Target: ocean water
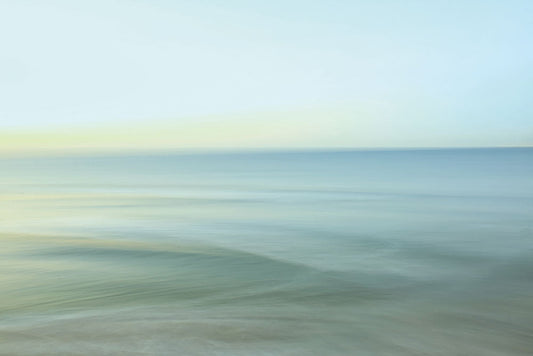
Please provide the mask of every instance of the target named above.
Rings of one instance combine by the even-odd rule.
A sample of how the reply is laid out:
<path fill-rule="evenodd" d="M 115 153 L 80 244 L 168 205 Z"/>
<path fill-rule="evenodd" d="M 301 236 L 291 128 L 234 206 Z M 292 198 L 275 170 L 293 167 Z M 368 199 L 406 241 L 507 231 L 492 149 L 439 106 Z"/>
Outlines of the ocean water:
<path fill-rule="evenodd" d="M 479 149 L 379 151 L 113 155 L 86 157 L 4 158 L 0 160 L 0 355 L 470 355 L 533 355 L 533 148 L 509 149 Z"/>

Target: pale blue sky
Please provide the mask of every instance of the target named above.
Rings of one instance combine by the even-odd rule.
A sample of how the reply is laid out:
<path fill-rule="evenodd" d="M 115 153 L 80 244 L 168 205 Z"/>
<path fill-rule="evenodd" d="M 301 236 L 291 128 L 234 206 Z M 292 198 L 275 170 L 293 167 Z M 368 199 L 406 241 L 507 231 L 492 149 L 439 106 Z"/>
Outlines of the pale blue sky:
<path fill-rule="evenodd" d="M 470 145 L 533 145 L 533 111 L 530 97 L 533 92 L 533 1 L 448 0 L 420 1 L 403 0 L 235 1 L 105 0 L 67 1 L 35 0 L 0 0 L 0 129 L 29 129 L 81 125 L 170 121 L 187 122 L 206 115 L 231 121 L 232 114 L 246 114 L 249 120 L 269 121 L 264 112 L 289 111 L 307 113 L 317 108 L 323 116 L 312 119 L 334 127 L 340 123 L 327 110 L 353 112 L 353 128 L 358 121 L 395 129 L 402 135 L 389 143 L 395 146 L 428 145 L 443 146 Z M 340 131 L 345 146 L 358 146 L 364 127 L 352 134 Z M 321 145 L 328 146 L 328 139 L 319 138 Z M 429 138 L 425 144 L 418 139 L 424 135 Z M 331 145 L 338 139 L 330 133 Z M 365 137 L 367 147 L 372 138 Z M 314 146 L 310 138 L 305 145 Z M 378 129 L 370 134 L 380 135 Z"/>

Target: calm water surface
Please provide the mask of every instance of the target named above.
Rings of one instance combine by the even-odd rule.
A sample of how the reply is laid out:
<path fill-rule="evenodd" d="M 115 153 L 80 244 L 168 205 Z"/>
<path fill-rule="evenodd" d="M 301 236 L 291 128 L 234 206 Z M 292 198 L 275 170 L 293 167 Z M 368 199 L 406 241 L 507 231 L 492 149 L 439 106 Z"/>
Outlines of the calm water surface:
<path fill-rule="evenodd" d="M 533 149 L 498 149 L 263 153 L 113 156 L 0 159 L 0 354 L 5 355 L 408 355 L 533 355 Z"/>

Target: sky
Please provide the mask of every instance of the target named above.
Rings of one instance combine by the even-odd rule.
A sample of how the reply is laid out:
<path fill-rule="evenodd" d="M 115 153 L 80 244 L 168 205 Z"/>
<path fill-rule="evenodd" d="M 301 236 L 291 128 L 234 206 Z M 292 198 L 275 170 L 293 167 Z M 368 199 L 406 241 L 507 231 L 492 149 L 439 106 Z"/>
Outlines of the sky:
<path fill-rule="evenodd" d="M 52 0 L 0 0 L 0 152 L 28 150 L 203 148 L 434 147 L 533 146 L 533 112 L 530 97 L 533 90 L 532 1 L 526 0 L 366 0 L 222 0 L 92 0 L 88 1 Z"/>

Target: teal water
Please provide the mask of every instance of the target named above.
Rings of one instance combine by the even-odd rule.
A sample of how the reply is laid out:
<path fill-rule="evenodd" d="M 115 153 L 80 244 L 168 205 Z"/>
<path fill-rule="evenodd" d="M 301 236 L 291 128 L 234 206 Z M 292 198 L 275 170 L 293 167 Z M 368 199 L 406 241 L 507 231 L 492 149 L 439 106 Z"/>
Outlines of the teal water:
<path fill-rule="evenodd" d="M 5 158 L 0 160 L 0 355 L 513 355 L 533 354 L 533 148 L 436 150 L 122 155 L 75 157 Z"/>

